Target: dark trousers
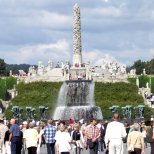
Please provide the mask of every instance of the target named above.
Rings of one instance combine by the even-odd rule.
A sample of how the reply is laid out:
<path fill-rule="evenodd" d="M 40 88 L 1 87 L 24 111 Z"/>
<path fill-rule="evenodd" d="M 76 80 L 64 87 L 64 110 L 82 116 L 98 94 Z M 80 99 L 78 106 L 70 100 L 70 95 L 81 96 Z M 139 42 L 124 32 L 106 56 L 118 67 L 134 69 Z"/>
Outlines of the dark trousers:
<path fill-rule="evenodd" d="M 154 154 L 154 143 L 150 143 L 151 149 L 151 154 Z"/>
<path fill-rule="evenodd" d="M 81 148 L 77 147 L 75 149 L 75 154 L 81 154 Z"/>
<path fill-rule="evenodd" d="M 47 154 L 52 154 L 50 153 L 55 154 L 55 143 L 46 143 L 47 147 Z"/>
<path fill-rule="evenodd" d="M 137 148 L 134 148 L 134 151 L 129 154 L 141 154 L 141 149 Z"/>
<path fill-rule="evenodd" d="M 11 142 L 11 154 L 20 154 L 21 152 L 19 149 L 19 137 L 12 137 Z"/>
<path fill-rule="evenodd" d="M 61 152 L 61 154 L 71 154 L 68 152 Z"/>
<path fill-rule="evenodd" d="M 90 154 L 97 154 L 98 152 L 98 142 L 95 142 L 94 145 L 94 147 L 90 149 L 88 150 L 90 150 Z"/>
<path fill-rule="evenodd" d="M 27 148 L 28 150 L 28 154 L 37 154 L 37 147 L 31 147 Z"/>

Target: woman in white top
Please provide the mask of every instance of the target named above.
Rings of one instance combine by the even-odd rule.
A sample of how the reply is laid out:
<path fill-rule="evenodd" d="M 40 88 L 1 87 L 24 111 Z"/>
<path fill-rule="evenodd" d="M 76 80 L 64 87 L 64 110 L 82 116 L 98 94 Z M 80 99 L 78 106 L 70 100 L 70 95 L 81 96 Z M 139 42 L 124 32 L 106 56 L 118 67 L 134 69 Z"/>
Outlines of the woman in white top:
<path fill-rule="evenodd" d="M 127 142 L 128 150 L 129 152 L 127 153 L 132 154 L 144 154 L 144 143 L 143 138 L 141 132 L 138 131 L 138 130 L 140 127 L 138 123 L 134 123 L 133 127 L 133 131 L 128 134 Z M 131 151 L 130 153 L 129 148 L 130 147 L 134 147 L 134 151 Z"/>
<path fill-rule="evenodd" d="M 43 133 L 44 135 L 45 123 L 43 122 L 41 122 L 39 126 L 39 136 L 37 150 L 37 154 L 41 153 L 40 150 L 41 145 L 42 147 L 42 144 L 45 144 L 45 139 Z"/>
<path fill-rule="evenodd" d="M 147 134 L 146 130 L 146 126 L 143 126 L 142 129 L 142 136 L 144 140 L 145 147 L 147 148 L 147 143 L 146 138 Z"/>
<path fill-rule="evenodd" d="M 56 152 L 62 154 L 69 154 L 71 149 L 70 142 L 71 144 L 71 139 L 70 134 L 66 131 L 67 129 L 68 128 L 64 125 L 60 125 L 60 129 L 59 127 L 61 133 L 59 134 L 59 138 L 56 138 Z"/>

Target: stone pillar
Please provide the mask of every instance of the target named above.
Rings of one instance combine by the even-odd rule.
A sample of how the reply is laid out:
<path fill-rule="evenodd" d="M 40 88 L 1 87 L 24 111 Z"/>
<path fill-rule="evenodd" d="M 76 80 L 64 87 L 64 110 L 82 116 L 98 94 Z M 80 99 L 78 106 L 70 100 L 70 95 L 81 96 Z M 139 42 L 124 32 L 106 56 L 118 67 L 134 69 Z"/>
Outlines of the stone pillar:
<path fill-rule="evenodd" d="M 12 70 L 10 70 L 9 76 L 12 76 Z"/>
<path fill-rule="evenodd" d="M 139 89 L 139 78 L 137 76 L 136 80 L 136 84 Z"/>
<path fill-rule="evenodd" d="M 80 14 L 80 8 L 78 4 L 75 4 L 73 8 L 73 66 L 77 65 L 81 66 L 82 62 L 81 46 L 81 29 Z"/>

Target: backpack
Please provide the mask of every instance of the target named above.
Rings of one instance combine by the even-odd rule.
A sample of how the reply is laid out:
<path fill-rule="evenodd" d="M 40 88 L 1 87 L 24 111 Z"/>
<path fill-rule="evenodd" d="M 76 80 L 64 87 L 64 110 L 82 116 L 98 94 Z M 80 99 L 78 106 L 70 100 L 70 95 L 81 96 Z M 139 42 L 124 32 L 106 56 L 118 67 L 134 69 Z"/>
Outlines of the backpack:
<path fill-rule="evenodd" d="M 105 134 L 105 130 L 102 125 L 100 129 L 101 134 L 100 136 L 102 140 L 103 138 L 104 140 Z"/>

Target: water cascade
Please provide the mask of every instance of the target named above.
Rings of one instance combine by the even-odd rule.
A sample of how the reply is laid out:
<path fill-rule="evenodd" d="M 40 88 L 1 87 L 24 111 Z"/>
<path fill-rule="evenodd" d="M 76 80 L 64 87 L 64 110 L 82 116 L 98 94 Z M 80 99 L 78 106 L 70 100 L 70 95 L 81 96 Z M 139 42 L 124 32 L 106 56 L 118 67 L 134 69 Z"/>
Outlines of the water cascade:
<path fill-rule="evenodd" d="M 94 82 L 86 80 L 84 81 L 65 81 L 61 87 L 58 98 L 56 110 L 55 111 L 53 117 L 54 120 L 60 120 L 58 119 L 65 120 L 69 120 L 70 118 L 75 120 L 84 119 L 96 118 L 97 119 L 102 119 L 102 113 L 100 107 L 95 106 L 94 97 L 94 86 L 95 86 Z"/>

